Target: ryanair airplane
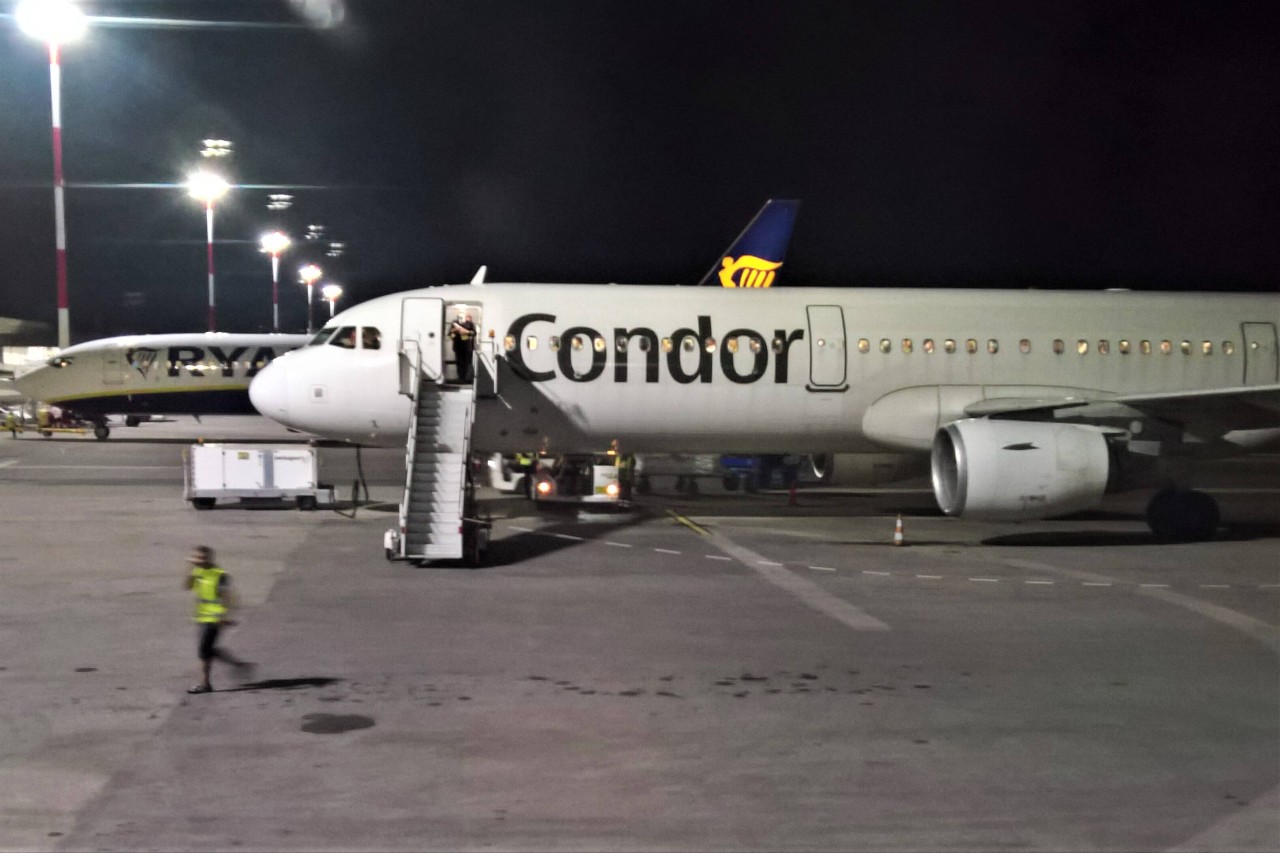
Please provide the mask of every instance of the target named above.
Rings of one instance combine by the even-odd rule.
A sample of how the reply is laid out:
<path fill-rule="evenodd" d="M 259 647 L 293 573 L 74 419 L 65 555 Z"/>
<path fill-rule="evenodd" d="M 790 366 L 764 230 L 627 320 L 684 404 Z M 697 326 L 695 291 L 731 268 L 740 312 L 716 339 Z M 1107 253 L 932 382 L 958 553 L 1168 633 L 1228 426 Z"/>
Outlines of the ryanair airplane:
<path fill-rule="evenodd" d="M 23 397 L 64 408 L 95 424 L 95 435 L 101 440 L 110 436 L 107 415 L 124 415 L 126 424 L 134 426 L 147 414 L 255 414 L 247 394 L 250 381 L 275 357 L 306 344 L 309 335 L 204 333 L 112 337 L 77 344 L 62 350 L 42 365 L 15 378 L 14 384 Z"/>
<path fill-rule="evenodd" d="M 946 514 L 989 519 L 1035 519 L 1067 514 L 1097 505 L 1107 491 L 1162 484 L 1148 508 L 1148 523 L 1160 537 L 1208 539 L 1220 523 L 1214 499 L 1190 488 L 1193 460 L 1280 447 L 1280 366 L 1276 352 L 1280 299 L 1275 295 L 914 289 L 778 288 L 748 294 L 729 287 L 475 283 L 422 289 L 374 299 L 338 314 L 310 345 L 275 361 L 254 378 L 249 394 L 258 411 L 294 429 L 360 445 L 402 445 L 416 420 L 411 396 L 420 386 L 444 398 L 460 390 L 472 394 L 467 424 L 472 452 L 624 453 L 715 452 L 825 454 L 899 450 L 931 455 L 934 495 Z M 445 340 L 450 319 L 465 311 L 479 329 L 473 380 L 458 384 Z"/>

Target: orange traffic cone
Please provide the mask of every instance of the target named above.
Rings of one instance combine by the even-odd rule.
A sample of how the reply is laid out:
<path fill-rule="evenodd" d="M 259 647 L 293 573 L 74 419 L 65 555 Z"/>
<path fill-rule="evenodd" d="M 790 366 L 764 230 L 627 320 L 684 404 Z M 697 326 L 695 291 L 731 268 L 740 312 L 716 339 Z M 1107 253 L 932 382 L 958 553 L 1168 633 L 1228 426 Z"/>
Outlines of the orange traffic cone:
<path fill-rule="evenodd" d="M 903 522 L 901 514 L 898 514 L 895 526 L 893 541 L 893 546 L 902 546 L 905 544 L 904 537 L 904 531 Z"/>

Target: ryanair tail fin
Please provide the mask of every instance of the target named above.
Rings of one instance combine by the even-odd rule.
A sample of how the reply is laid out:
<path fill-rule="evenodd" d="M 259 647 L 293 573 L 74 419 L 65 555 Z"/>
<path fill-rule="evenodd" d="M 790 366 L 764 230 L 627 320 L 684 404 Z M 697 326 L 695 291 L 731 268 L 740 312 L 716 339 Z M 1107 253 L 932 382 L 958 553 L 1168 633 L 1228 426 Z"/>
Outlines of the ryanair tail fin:
<path fill-rule="evenodd" d="M 718 283 L 725 287 L 770 287 L 783 263 L 800 202 L 793 199 L 775 200 L 770 198 L 744 230 L 700 282 L 699 286 Z"/>

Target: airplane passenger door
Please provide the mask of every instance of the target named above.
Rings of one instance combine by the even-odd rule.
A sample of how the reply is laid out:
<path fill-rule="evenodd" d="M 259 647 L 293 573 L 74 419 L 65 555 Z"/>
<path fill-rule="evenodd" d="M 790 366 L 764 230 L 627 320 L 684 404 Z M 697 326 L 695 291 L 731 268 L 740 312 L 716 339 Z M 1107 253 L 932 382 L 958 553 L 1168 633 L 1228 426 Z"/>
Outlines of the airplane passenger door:
<path fill-rule="evenodd" d="M 402 311 L 399 347 L 401 374 L 401 393 L 409 394 L 411 387 L 411 371 L 418 366 L 422 372 L 422 380 L 440 384 L 443 380 L 443 334 L 444 301 L 439 298 L 407 297 L 402 300 Z"/>
<path fill-rule="evenodd" d="M 121 385 L 124 381 L 125 364 L 122 351 L 117 348 L 108 348 L 103 351 L 103 384 L 108 385 Z"/>
<path fill-rule="evenodd" d="M 1243 323 L 1245 358 L 1244 385 L 1262 385 L 1275 383 L 1280 377 L 1277 358 L 1277 333 L 1275 325 L 1271 323 Z"/>
<path fill-rule="evenodd" d="M 807 307 L 809 330 L 810 368 L 810 380 L 806 387 L 809 391 L 840 392 L 847 390 L 846 375 L 846 341 L 843 311 L 840 306 L 819 305 Z"/>

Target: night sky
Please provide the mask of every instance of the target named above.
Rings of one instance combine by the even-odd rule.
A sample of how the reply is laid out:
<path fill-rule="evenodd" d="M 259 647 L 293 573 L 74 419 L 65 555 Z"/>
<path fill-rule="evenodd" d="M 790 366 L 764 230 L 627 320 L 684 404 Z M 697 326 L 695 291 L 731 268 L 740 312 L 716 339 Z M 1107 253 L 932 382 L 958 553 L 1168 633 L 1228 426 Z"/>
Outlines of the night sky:
<path fill-rule="evenodd" d="M 778 285 L 1054 287 L 1274 291 L 1280 278 L 1280 7 L 1269 3 L 989 2 L 568 2 L 557 0 L 286 0 L 85 3 L 88 14 L 259 23 L 259 27 L 102 27 L 64 50 L 63 112 L 72 340 L 122 333 L 203 330 L 206 294 L 204 212 L 180 187 L 124 188 L 117 184 L 175 184 L 197 163 L 201 139 L 229 138 L 237 153 L 223 168 L 237 184 L 293 186 L 294 207 L 281 215 L 266 210 L 268 189 L 237 189 L 217 211 L 218 327 L 249 332 L 270 326 L 270 265 L 255 243 L 267 227 L 283 227 L 297 239 L 312 222 L 348 248 L 335 262 L 315 244 L 284 259 L 282 326 L 299 331 L 305 322 L 304 298 L 292 271 L 312 256 L 347 288 L 339 308 L 394 290 L 467 280 L 484 263 L 494 281 L 696 282 L 768 196 L 803 199 L 786 267 Z M 10 0 L 0 4 L 0 314 L 55 323 L 54 241 L 47 53 L 15 28 Z M 336 27 L 307 26 L 308 15 L 343 19 Z"/>

